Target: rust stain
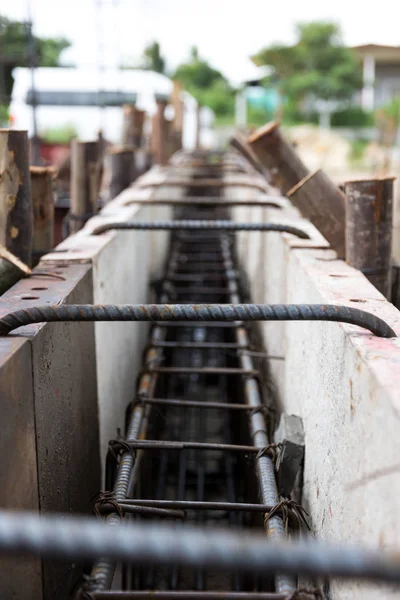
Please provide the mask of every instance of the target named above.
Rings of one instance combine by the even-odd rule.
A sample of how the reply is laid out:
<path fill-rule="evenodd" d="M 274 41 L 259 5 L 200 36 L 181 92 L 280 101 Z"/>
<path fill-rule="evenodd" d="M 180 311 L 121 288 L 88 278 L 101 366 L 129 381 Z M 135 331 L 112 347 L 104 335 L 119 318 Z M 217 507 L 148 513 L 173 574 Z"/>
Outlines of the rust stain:
<path fill-rule="evenodd" d="M 353 393 L 353 382 L 351 378 L 350 381 L 350 407 L 352 415 L 353 416 L 355 409 L 354 401 L 355 403 L 355 401 Z"/>
<path fill-rule="evenodd" d="M 384 201 L 384 197 L 383 190 L 384 182 L 380 180 L 376 180 L 376 192 L 374 196 L 375 198 L 373 202 L 374 214 L 374 219 L 376 224 L 379 224 L 382 220 L 384 212 L 384 208 L 383 205 Z"/>
<path fill-rule="evenodd" d="M 14 239 L 19 235 L 19 229 L 14 226 L 12 226 L 10 231 L 11 235 L 11 238 Z"/>
<path fill-rule="evenodd" d="M 17 196 L 14 194 L 8 194 L 6 199 L 6 203 L 9 210 L 11 210 L 15 207 Z"/>

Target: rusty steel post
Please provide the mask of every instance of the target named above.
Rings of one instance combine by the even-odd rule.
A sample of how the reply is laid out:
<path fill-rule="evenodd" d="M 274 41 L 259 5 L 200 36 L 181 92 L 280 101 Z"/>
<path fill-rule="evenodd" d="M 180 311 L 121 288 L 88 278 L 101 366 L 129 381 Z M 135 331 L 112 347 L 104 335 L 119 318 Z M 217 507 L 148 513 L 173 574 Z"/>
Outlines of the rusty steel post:
<path fill-rule="evenodd" d="M 240 131 L 236 131 L 234 135 L 230 140 L 230 145 L 234 148 L 239 151 L 242 156 L 251 164 L 253 168 L 259 172 L 268 182 L 269 180 L 269 175 L 267 170 L 262 164 L 257 155 L 252 148 L 248 142 L 246 138 Z"/>
<path fill-rule="evenodd" d="M 70 232 L 74 233 L 80 230 L 89 218 L 98 211 L 98 198 L 101 182 L 102 166 L 99 145 L 97 141 L 87 142 L 83 142 L 76 140 L 72 140 L 71 147 L 71 200 L 70 223 Z"/>
<path fill-rule="evenodd" d="M 326 174 L 320 170 L 310 173 L 292 146 L 282 135 L 278 123 L 273 122 L 258 130 L 248 138 L 248 142 L 264 166 L 269 172 L 272 178 L 272 183 L 290 198 L 295 207 L 317 227 L 338 254 L 339 258 L 345 258 L 345 203 L 343 195 Z"/>
<path fill-rule="evenodd" d="M 157 99 L 157 111 L 152 120 L 152 129 L 151 140 L 152 152 L 155 163 L 160 165 L 164 165 L 168 162 L 166 133 L 167 127 L 164 114 L 167 103 L 164 99 Z"/>
<path fill-rule="evenodd" d="M 309 171 L 303 163 L 288 141 L 282 136 L 278 123 L 272 122 L 257 130 L 248 137 L 248 143 L 262 164 L 270 173 L 273 179 L 273 183 L 285 194 L 302 179 L 308 175 Z"/>
<path fill-rule="evenodd" d="M 346 261 L 352 266 L 362 271 L 373 285 L 387 298 L 390 294 L 391 270 L 393 187 L 394 178 L 377 178 L 345 182 L 346 199 Z"/>
<path fill-rule="evenodd" d="M 123 123 L 121 144 L 125 147 L 131 147 L 138 148 L 142 146 L 143 130 L 146 111 L 137 109 L 135 105 L 123 105 Z"/>
<path fill-rule="evenodd" d="M 26 131 L 0 129 L 0 243 L 27 265 L 31 265 L 33 225 L 33 218 L 30 175 L 29 170 L 29 145 Z"/>
<path fill-rule="evenodd" d="M 49 252 L 54 246 L 54 170 L 50 167 L 43 167 L 31 166 L 30 169 L 32 193 L 34 223 L 33 244 L 32 250 L 34 262 L 38 262 L 41 256 Z"/>
<path fill-rule="evenodd" d="M 134 181 L 136 169 L 135 162 L 135 149 L 127 147 L 111 149 L 108 155 L 111 174 L 110 189 L 110 199 L 113 199 L 125 189 Z"/>

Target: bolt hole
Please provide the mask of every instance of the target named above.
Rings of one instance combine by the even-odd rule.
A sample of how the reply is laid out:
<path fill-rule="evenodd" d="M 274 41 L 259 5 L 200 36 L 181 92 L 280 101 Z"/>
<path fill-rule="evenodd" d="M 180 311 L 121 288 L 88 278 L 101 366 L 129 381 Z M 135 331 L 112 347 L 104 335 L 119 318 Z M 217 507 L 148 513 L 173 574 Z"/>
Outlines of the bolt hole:
<path fill-rule="evenodd" d="M 330 277 L 337 277 L 335 278 L 347 277 L 347 274 L 329 274 Z"/>
<path fill-rule="evenodd" d="M 20 300 L 36 300 L 40 298 L 36 296 L 24 295 L 26 296 L 21 296 Z"/>
<path fill-rule="evenodd" d="M 59 270 L 55 270 L 54 273 L 57 274 L 62 275 L 63 273 L 63 271 Z"/>
<path fill-rule="evenodd" d="M 31 290 L 38 291 L 46 290 L 49 288 L 45 287 L 32 287 Z"/>
<path fill-rule="evenodd" d="M 367 300 L 359 299 L 349 299 L 349 301 L 359 303 L 365 303 L 366 301 Z"/>

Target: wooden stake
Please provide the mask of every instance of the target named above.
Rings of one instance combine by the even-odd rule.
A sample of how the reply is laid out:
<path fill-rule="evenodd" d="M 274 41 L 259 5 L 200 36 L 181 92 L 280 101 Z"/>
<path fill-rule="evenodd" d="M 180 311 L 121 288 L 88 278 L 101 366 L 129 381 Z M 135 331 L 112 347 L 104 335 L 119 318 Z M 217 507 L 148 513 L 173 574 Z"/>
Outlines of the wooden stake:
<path fill-rule="evenodd" d="M 100 149 L 97 141 L 93 142 L 83 142 L 76 140 L 72 140 L 71 145 L 71 193 L 70 232 L 74 233 L 80 230 L 88 219 L 98 211 L 98 198 L 101 184 L 102 166 L 100 159 Z"/>
<path fill-rule="evenodd" d="M 29 168 L 29 143 L 26 131 L 0 129 L 0 243 L 27 265 L 31 265 L 33 222 L 33 217 Z"/>
<path fill-rule="evenodd" d="M 362 271 L 373 285 L 388 299 L 390 295 L 391 272 L 392 228 L 393 189 L 394 178 L 382 178 L 346 182 L 345 191 L 347 200 L 346 207 L 346 261 L 352 266 Z"/>
<path fill-rule="evenodd" d="M 113 199 L 133 182 L 136 176 L 135 155 L 135 150 L 132 148 L 115 148 L 110 151 L 108 156 L 111 174 L 110 189 L 110 198 Z"/>
<path fill-rule="evenodd" d="M 285 140 L 280 131 L 278 123 L 273 122 L 258 130 L 249 137 L 248 141 L 250 146 L 255 152 L 263 166 L 268 170 L 272 180 L 272 184 L 277 186 L 283 194 L 287 195 L 304 216 L 309 219 L 321 232 L 341 259 L 345 257 L 345 203 L 343 195 L 326 174 L 319 170 L 310 174 L 290 143 Z"/>
<path fill-rule="evenodd" d="M 36 263 L 41 256 L 49 252 L 54 246 L 54 170 L 50 167 L 41 167 L 31 166 L 30 169 L 33 207 L 34 221 L 33 250 L 33 255 Z"/>

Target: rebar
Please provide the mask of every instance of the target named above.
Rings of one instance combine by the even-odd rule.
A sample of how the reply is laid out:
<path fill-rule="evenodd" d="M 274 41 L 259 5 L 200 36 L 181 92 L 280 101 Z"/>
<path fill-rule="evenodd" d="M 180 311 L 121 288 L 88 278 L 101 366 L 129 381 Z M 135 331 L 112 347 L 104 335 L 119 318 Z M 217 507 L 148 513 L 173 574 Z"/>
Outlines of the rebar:
<path fill-rule="evenodd" d="M 18 328 L 29 324 L 49 322 L 120 321 L 158 322 L 171 321 L 213 322 L 236 321 L 321 321 L 349 323 L 364 328 L 379 337 L 388 338 L 396 337 L 395 333 L 389 325 L 377 316 L 365 311 L 351 307 L 335 305 L 313 304 L 276 304 L 272 305 L 258 304 L 181 304 L 93 305 L 76 305 L 39 306 L 19 310 L 8 314 L 0 319 L 0 335 L 5 335 Z"/>
<path fill-rule="evenodd" d="M 235 532 L 212 529 L 212 536 L 207 528 L 169 525 L 162 523 L 141 523 L 127 524 L 123 527 L 109 527 L 92 519 L 52 516 L 43 516 L 7 511 L 0 511 L 0 553 L 38 556 L 53 560 L 71 560 L 96 559 L 106 554 L 110 559 L 145 565 L 182 566 L 267 574 L 278 572 L 294 575 L 300 573 L 315 576 L 330 576 L 376 580 L 400 584 L 400 553 L 368 550 L 346 546 L 333 546 L 312 540 L 272 543 L 262 535 L 254 533 Z"/>
<path fill-rule="evenodd" d="M 93 229 L 91 235 L 98 235 L 113 230 L 201 230 L 208 231 L 212 230 L 217 231 L 264 231 L 289 233 L 303 239 L 310 239 L 308 234 L 299 228 L 290 225 L 270 223 L 239 223 L 230 221 L 192 220 L 175 220 L 171 221 L 131 221 L 106 223 Z"/>

